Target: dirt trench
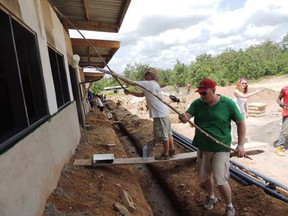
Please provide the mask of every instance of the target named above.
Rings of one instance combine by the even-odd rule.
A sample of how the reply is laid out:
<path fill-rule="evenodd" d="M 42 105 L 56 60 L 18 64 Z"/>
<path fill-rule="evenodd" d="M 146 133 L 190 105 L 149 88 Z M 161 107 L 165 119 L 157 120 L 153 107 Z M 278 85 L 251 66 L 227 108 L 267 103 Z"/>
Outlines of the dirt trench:
<path fill-rule="evenodd" d="M 177 210 L 174 205 L 166 191 L 165 192 L 160 184 L 159 186 L 159 181 L 155 178 L 153 173 L 149 167 L 144 164 L 134 164 L 132 166 L 135 172 L 139 173 L 139 182 L 142 188 L 145 197 L 152 209 L 153 215 L 158 216 L 164 215 L 167 216 L 178 216 Z M 125 150 L 127 157 L 131 158 L 138 157 L 142 157 L 141 149 L 137 149 L 134 144 L 135 140 L 131 139 L 130 136 L 125 129 L 123 131 L 120 126 L 120 130 L 117 130 L 117 134 Z"/>
<path fill-rule="evenodd" d="M 71 216 L 80 215 L 153 215 L 159 216 L 169 215 L 166 210 L 172 215 L 223 215 L 225 206 L 222 202 L 209 212 L 203 209 L 203 201 L 206 195 L 197 180 L 195 165 L 195 160 L 170 161 L 166 163 L 152 164 L 147 166 L 156 177 L 168 197 L 172 202 L 176 209 L 176 213 L 170 212 L 168 208 L 162 207 L 156 201 L 162 198 L 160 194 L 156 199 L 151 191 L 151 176 L 147 174 L 143 167 L 122 165 L 116 166 L 106 166 L 94 168 L 89 168 L 73 166 L 74 159 L 91 159 L 95 153 L 113 153 L 116 158 L 129 157 L 139 154 L 138 152 L 144 144 L 148 144 L 149 152 L 151 156 L 161 152 L 162 146 L 153 142 L 152 129 L 152 120 L 140 119 L 137 115 L 133 115 L 122 106 L 117 106 L 113 101 L 107 101 L 107 105 L 112 112 L 114 120 L 120 121 L 121 125 L 113 124 L 97 110 L 88 114 L 87 119 L 87 123 L 91 125 L 91 129 L 87 131 L 81 131 L 82 135 L 82 139 L 73 156 L 63 169 L 57 188 L 51 194 L 47 201 L 44 216 L 67 215 Z M 282 201 L 268 195 L 261 189 L 255 186 L 250 185 L 244 187 L 232 179 L 229 180 L 232 187 L 233 199 L 234 206 L 238 215 L 288 215 L 288 205 Z M 119 196 L 123 190 L 127 191 L 135 205 L 135 210 L 131 212 L 116 210 L 116 203 L 124 204 Z M 123 145 L 123 139 L 127 139 L 127 136 L 117 132 L 120 127 L 128 133 L 136 149 Z M 177 153 L 186 152 L 182 147 L 177 146 Z M 115 144 L 115 147 L 107 147 L 106 144 Z M 159 208 L 155 209 L 156 204 Z"/>

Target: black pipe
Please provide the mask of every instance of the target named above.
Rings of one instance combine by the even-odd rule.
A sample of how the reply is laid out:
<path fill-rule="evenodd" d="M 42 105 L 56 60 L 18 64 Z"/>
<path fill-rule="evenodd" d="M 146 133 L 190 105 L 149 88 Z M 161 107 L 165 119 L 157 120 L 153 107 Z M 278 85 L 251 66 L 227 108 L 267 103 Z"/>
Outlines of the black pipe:
<path fill-rule="evenodd" d="M 255 185 L 260 187 L 267 193 L 283 201 L 288 202 L 288 198 L 274 190 L 277 186 L 278 187 L 282 188 L 288 192 L 287 187 L 257 172 L 247 168 L 240 164 L 230 159 L 231 164 L 235 165 L 230 167 L 230 174 L 232 178 L 244 185 L 255 184 Z M 192 151 L 197 151 L 197 148 L 192 144 L 192 140 L 174 131 L 173 132 L 173 137 L 179 144 L 183 145 Z M 257 176 L 258 176 L 268 182 L 268 185 L 267 185 L 256 180 L 252 178 L 252 177 L 236 168 L 234 166 L 238 166 L 240 168 L 248 170 L 248 171 Z"/>
<path fill-rule="evenodd" d="M 288 197 L 286 197 L 283 195 L 279 193 L 273 189 L 266 187 L 266 185 L 260 182 L 259 182 L 248 175 L 240 171 L 236 168 L 232 166 L 230 166 L 230 172 L 236 175 L 240 178 L 245 179 L 248 183 L 255 184 L 255 185 L 260 187 L 268 194 L 272 195 L 277 198 L 288 203 Z"/>
<path fill-rule="evenodd" d="M 251 184 L 249 183 L 242 178 L 238 176 L 232 172 L 230 172 L 230 176 L 235 180 L 245 186 L 247 186 Z"/>
<path fill-rule="evenodd" d="M 288 187 L 287 187 L 284 185 L 267 177 L 260 173 L 250 169 L 235 161 L 230 159 L 230 162 L 234 165 L 240 168 L 240 169 L 244 169 L 257 176 L 263 179 L 265 182 L 273 184 L 278 187 L 282 188 L 287 191 L 288 191 Z"/>

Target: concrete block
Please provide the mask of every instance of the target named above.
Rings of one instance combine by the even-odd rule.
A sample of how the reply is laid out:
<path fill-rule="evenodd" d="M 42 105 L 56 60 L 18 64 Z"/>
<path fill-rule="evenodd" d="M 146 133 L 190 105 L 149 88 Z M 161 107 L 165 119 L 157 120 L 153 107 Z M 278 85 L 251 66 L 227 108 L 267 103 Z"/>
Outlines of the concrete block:
<path fill-rule="evenodd" d="M 136 210 L 135 204 L 132 199 L 129 195 L 127 191 L 123 190 L 122 191 L 120 195 L 121 200 L 123 201 L 123 205 L 130 211 L 128 212 L 134 212 L 135 208 Z"/>

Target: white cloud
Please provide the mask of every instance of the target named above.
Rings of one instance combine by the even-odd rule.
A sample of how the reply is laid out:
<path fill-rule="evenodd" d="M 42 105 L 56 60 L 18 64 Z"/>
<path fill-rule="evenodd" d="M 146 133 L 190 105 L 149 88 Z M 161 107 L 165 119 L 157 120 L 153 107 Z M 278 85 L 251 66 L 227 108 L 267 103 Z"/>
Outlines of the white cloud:
<path fill-rule="evenodd" d="M 165 69 L 172 69 L 177 59 L 188 65 L 197 56 L 204 53 L 209 53 L 214 55 L 218 54 L 228 48 L 238 49 L 240 48 L 244 49 L 252 45 L 258 44 L 268 39 L 279 42 L 288 31 L 288 5 L 285 0 L 267 0 L 263 1 L 255 0 L 183 0 L 175 1 L 157 0 L 132 0 L 121 28 L 119 34 L 105 34 L 103 37 L 99 35 L 95 36 L 93 32 L 83 32 L 86 38 L 91 38 L 104 39 L 121 41 L 121 46 L 109 63 L 109 67 L 117 72 L 122 73 L 127 64 L 141 63 Z"/>

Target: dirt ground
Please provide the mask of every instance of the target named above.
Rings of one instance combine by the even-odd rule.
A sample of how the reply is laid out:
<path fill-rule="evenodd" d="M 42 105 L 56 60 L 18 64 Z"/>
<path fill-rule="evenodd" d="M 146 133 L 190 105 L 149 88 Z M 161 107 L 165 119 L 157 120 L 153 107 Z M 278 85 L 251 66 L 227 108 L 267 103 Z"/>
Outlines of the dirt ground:
<path fill-rule="evenodd" d="M 161 196 L 153 194 L 151 177 L 146 174 L 141 166 L 123 165 L 110 165 L 90 168 L 72 165 L 75 159 L 92 159 L 93 154 L 113 153 L 116 158 L 130 157 L 139 157 L 143 144 L 148 144 L 149 155 L 153 156 L 161 152 L 162 146 L 153 142 L 152 127 L 152 121 L 148 119 L 146 114 L 140 110 L 134 99 L 121 99 L 122 105 L 118 106 L 112 100 L 107 100 L 108 111 L 112 110 L 113 119 L 109 119 L 98 110 L 88 113 L 87 122 L 90 126 L 89 130 L 81 130 L 82 137 L 75 153 L 64 167 L 57 187 L 48 198 L 43 216 L 60 216 L 65 215 L 69 216 L 124 215 L 154 215 L 158 216 L 171 215 L 217 215 L 224 215 L 224 206 L 223 202 L 210 211 L 204 210 L 202 206 L 206 195 L 198 182 L 195 167 L 195 159 L 172 161 L 147 165 L 172 203 L 174 211 L 170 210 L 157 204 Z M 264 80 L 250 85 L 250 92 L 260 88 L 260 93 L 249 98 L 249 103 L 256 102 L 266 103 L 265 115 L 261 117 L 248 117 L 247 122 L 247 135 L 248 141 L 247 148 L 265 150 L 262 154 L 251 156 L 254 160 L 242 159 L 234 159 L 247 166 L 261 172 L 269 177 L 273 178 L 283 184 L 288 185 L 287 161 L 287 150 L 285 157 L 279 157 L 275 153 L 272 143 L 278 137 L 281 125 L 281 111 L 275 102 L 281 88 L 285 86 L 288 81 L 288 76 Z M 267 216 L 274 215 L 288 215 L 288 204 L 267 194 L 260 188 L 253 185 L 243 186 L 231 178 L 230 183 L 232 187 L 233 203 L 236 210 L 236 215 L 250 216 L 255 215 Z M 176 120 L 172 126 L 174 130 L 192 139 L 194 130 L 188 124 L 178 124 Z M 183 94 L 175 95 L 187 102 L 179 108 L 185 110 L 190 102 L 197 98 L 198 94 L 192 93 L 187 96 Z M 231 97 L 233 93 L 234 86 L 217 87 L 217 93 Z M 177 153 L 188 152 L 183 147 L 176 145 Z M 107 144 L 115 144 L 114 148 L 107 146 Z M 167 94 L 172 94 L 174 90 L 170 90 Z M 129 143 L 133 143 L 135 149 L 131 147 Z M 117 125 L 114 121 L 122 122 Z M 125 198 L 129 201 L 125 203 Z"/>

